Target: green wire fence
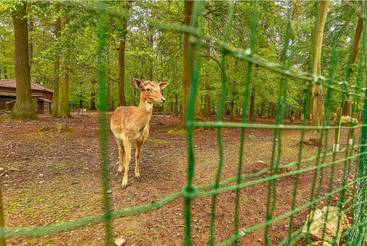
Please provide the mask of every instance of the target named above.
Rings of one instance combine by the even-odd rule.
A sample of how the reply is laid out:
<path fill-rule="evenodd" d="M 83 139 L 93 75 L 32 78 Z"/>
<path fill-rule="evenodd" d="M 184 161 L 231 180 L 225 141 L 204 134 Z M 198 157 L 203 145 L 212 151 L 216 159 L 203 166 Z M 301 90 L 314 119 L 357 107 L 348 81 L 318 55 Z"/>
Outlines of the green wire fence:
<path fill-rule="evenodd" d="M 108 15 L 120 18 L 127 14 L 107 7 L 106 3 L 89 4 L 81 2 L 62 2 L 67 5 L 86 8 L 99 15 L 98 30 L 99 105 L 100 117 L 100 144 L 101 148 L 104 214 L 85 217 L 76 220 L 42 227 L 0 228 L 0 237 L 4 239 L 18 237 L 38 237 L 71 230 L 98 223 L 104 223 L 106 232 L 106 245 L 112 245 L 113 220 L 121 217 L 132 216 L 158 209 L 180 198 L 184 198 L 184 211 L 185 233 L 183 245 L 193 245 L 192 214 L 194 200 L 211 196 L 209 238 L 209 245 L 242 245 L 240 239 L 258 230 L 263 230 L 263 244 L 270 245 L 275 243 L 279 245 L 308 244 L 312 243 L 311 229 L 315 210 L 326 204 L 326 215 L 323 224 L 321 241 L 333 245 L 343 244 L 352 245 L 364 245 L 367 231 L 366 201 L 367 169 L 367 127 L 366 52 L 367 28 L 363 32 L 356 77 L 352 77 L 351 58 L 347 66 L 344 81 L 336 81 L 336 73 L 339 54 L 337 49 L 338 37 L 335 31 L 332 37 L 333 46 L 332 59 L 329 69 L 329 75 L 316 77 L 306 72 L 294 71 L 290 69 L 289 49 L 291 44 L 291 9 L 288 5 L 287 21 L 284 26 L 282 64 L 274 64 L 256 54 L 256 36 L 258 21 L 257 1 L 251 2 L 252 10 L 249 39 L 249 46 L 246 50 L 232 47 L 227 42 L 231 32 L 232 22 L 235 12 L 235 3 L 229 2 L 228 12 L 222 40 L 217 40 L 205 34 L 203 17 L 204 1 L 195 1 L 190 25 L 186 26 L 152 22 L 158 29 L 189 34 L 190 50 L 191 85 L 186 126 L 187 130 L 187 148 L 188 152 L 187 183 L 183 189 L 155 202 L 140 206 L 113 210 L 112 206 L 108 150 L 107 86 L 106 65 L 106 33 L 108 26 Z M 217 122 L 196 121 L 195 106 L 200 79 L 201 61 L 199 54 L 207 39 L 222 51 L 220 64 L 221 78 L 221 93 L 218 108 Z M 278 99 L 275 124 L 261 124 L 247 122 L 250 104 L 250 95 L 254 64 L 280 75 Z M 300 126 L 284 124 L 287 96 L 287 89 L 290 83 L 303 83 L 307 89 L 304 98 L 303 113 L 306 117 L 309 113 L 312 85 L 319 84 L 325 88 L 325 111 L 321 126 L 310 126 L 305 118 Z M 213 127 L 217 129 L 217 136 L 219 157 L 214 184 L 194 185 L 195 169 L 194 130 L 201 127 Z M 242 116 L 242 122 L 224 122 L 224 107 L 227 94 L 227 61 L 229 56 L 247 62 L 247 68 L 245 74 Z M 244 171 L 244 158 L 246 154 L 246 130 L 256 128 L 273 130 L 270 166 L 250 174 Z M 241 192 L 244 188 L 265 185 L 267 194 L 264 203 L 266 207 L 264 221 L 241 229 Z M 234 208 L 234 217 L 232 235 L 224 241 L 216 240 L 215 225 L 218 194 L 234 192 L 235 196 Z M 223 128 L 240 128 L 239 156 L 236 176 L 223 179 L 224 157 Z M 339 97 L 339 108 L 342 109 L 346 99 L 353 100 L 352 117 L 357 118 L 363 108 L 361 125 L 350 122 L 346 125 L 331 125 L 331 116 L 333 112 L 332 100 L 335 95 Z M 282 164 L 282 134 L 284 130 L 298 130 L 300 135 L 296 160 L 286 164 Z M 276 214 L 278 181 L 291 176 L 292 190 L 290 197 L 290 209 L 280 214 Z M 330 205 L 336 206 L 338 213 L 338 220 L 336 232 L 331 241 L 326 241 L 325 234 Z M 320 143 L 312 156 L 304 157 L 304 144 L 307 131 L 317 131 Z M 329 133 L 333 131 L 337 133 L 343 130 L 347 133 L 347 142 L 343 148 L 337 152 L 328 148 L 331 142 Z M 310 174 L 309 199 L 301 204 L 297 204 L 301 174 Z M 286 237 L 279 241 L 275 242 L 272 233 L 272 227 L 279 221 L 286 221 Z M 350 226 L 340 234 L 343 213 L 348 213 L 352 219 Z M 296 227 L 296 218 L 302 213 L 309 214 L 306 225 Z M 361 6 L 365 20 L 367 15 L 366 2 L 362 1 Z M 341 171 L 340 182 L 335 182 L 337 171 Z M 326 189 L 322 188 L 325 181 L 328 185 Z"/>

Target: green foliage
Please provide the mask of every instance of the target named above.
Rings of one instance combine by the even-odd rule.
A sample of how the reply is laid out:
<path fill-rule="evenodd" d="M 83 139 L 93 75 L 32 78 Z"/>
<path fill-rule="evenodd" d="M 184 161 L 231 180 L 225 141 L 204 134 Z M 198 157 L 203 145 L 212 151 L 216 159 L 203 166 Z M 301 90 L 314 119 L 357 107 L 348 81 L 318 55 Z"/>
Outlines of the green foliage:
<path fill-rule="evenodd" d="M 133 77 L 163 81 L 168 81 L 170 85 L 165 92 L 167 99 L 164 110 L 177 112 L 182 101 L 183 48 L 182 50 L 183 35 L 157 29 L 155 23 L 183 24 L 183 3 L 179 1 L 166 2 L 136 1 L 131 3 L 130 13 L 125 11 L 126 2 L 108 2 L 108 10 L 122 14 L 122 16 L 112 15 L 108 16 L 107 45 L 107 74 L 109 89 L 109 105 L 112 110 L 118 103 L 119 46 L 122 30 L 122 20 L 129 15 L 126 49 L 126 66 L 125 81 L 126 99 L 128 104 L 138 104 L 138 92 L 134 87 L 132 81 Z M 55 3 L 37 1 L 31 3 L 28 12 L 28 18 L 34 23 L 30 31 L 30 41 L 33 47 L 32 66 L 32 81 L 53 88 L 55 56 L 60 56 L 62 61 L 61 73 L 68 71 L 70 77 L 69 90 L 70 104 L 74 107 L 90 107 L 93 95 L 93 83 L 97 78 L 97 16 L 94 8 L 86 8 L 81 2 Z M 290 63 L 293 70 L 309 71 L 313 27 L 316 10 L 313 1 L 291 1 L 288 6 L 282 2 L 267 1 L 258 3 L 258 23 L 256 41 L 256 53 L 269 61 L 280 63 L 286 23 L 286 14 L 288 7 L 292 9 L 290 57 Z M 354 2 L 332 2 L 326 25 L 322 61 L 322 74 L 328 75 L 332 49 L 331 35 L 336 31 L 339 41 L 337 47 L 341 59 L 338 63 L 337 79 L 342 79 L 345 74 L 347 59 L 352 43 L 357 18 L 351 18 L 359 8 L 359 4 Z M 212 112 L 216 111 L 216 106 L 220 96 L 220 73 L 218 62 L 221 58 L 221 51 L 208 41 L 201 55 L 203 78 L 199 93 L 202 110 L 208 110 L 204 104 L 204 97 L 209 98 Z M 14 44 L 10 11 L 18 2 L 6 0 L 0 3 L 0 30 L 0 78 L 14 78 Z M 271 115 L 279 88 L 280 76 L 266 69 L 255 67 L 251 83 L 256 92 L 255 108 L 259 117 Z M 251 2 L 238 0 L 235 4 L 235 12 L 233 22 L 228 39 L 230 46 L 248 48 L 251 17 Z M 229 92 L 226 101 L 237 109 L 230 114 L 240 116 L 244 94 L 244 81 L 248 65 L 235 59 L 229 59 L 227 63 Z M 227 18 L 228 2 L 210 1 L 205 3 L 204 18 L 204 32 L 215 40 L 222 40 L 224 27 L 223 20 Z M 288 89 L 287 105 L 289 109 L 301 114 L 305 85 L 301 83 L 292 83 Z M 68 20 L 64 26 L 59 40 L 55 36 L 55 22 L 60 17 Z"/>

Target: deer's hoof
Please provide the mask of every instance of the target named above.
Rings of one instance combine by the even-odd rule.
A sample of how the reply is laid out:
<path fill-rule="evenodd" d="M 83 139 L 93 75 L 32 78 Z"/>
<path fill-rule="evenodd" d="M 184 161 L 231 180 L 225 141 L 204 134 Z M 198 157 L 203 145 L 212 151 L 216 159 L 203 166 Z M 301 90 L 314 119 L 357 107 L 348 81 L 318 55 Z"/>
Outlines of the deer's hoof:
<path fill-rule="evenodd" d="M 122 183 L 122 189 L 125 189 L 127 186 L 128 185 L 127 180 L 123 180 Z"/>
<path fill-rule="evenodd" d="M 135 178 L 140 179 L 141 177 L 140 173 L 135 173 Z"/>

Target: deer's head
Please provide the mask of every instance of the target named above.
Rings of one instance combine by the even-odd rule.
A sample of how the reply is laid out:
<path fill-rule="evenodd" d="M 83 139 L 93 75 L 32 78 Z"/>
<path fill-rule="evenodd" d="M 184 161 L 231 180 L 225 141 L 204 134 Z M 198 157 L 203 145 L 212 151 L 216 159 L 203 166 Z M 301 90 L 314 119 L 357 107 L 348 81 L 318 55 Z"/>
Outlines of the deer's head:
<path fill-rule="evenodd" d="M 146 101 L 150 103 L 161 103 L 165 102 L 166 98 L 162 95 L 162 91 L 168 86 L 168 82 L 143 81 L 138 79 L 134 79 L 135 87 L 141 91 L 141 97 Z"/>

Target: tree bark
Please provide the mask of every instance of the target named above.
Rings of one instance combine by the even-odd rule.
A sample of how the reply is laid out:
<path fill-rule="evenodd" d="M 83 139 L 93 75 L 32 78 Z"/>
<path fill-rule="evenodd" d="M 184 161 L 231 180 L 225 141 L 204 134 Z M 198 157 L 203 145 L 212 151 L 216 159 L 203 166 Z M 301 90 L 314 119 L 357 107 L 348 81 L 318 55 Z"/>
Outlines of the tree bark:
<path fill-rule="evenodd" d="M 325 0 L 320 2 L 320 9 L 319 16 L 317 20 L 315 34 L 315 41 L 313 49 L 312 64 L 312 76 L 321 76 L 321 58 L 323 39 L 324 29 L 328 12 L 329 4 L 329 0 Z M 324 101 L 323 90 L 322 85 L 318 84 L 314 84 L 312 90 L 312 123 L 315 125 L 320 125 L 324 114 Z"/>
<path fill-rule="evenodd" d="M 183 45 L 183 66 L 184 64 L 183 72 L 183 101 L 182 120 L 182 124 L 183 126 L 185 122 L 187 117 L 188 107 L 188 100 L 189 90 L 191 82 L 191 75 L 189 57 L 189 34 L 185 32 L 184 36 Z M 190 25 L 190 22 L 192 13 L 193 5 L 193 1 L 191 0 L 185 0 L 184 5 L 184 24 L 186 25 Z"/>
<path fill-rule="evenodd" d="M 255 109 L 255 103 L 256 89 L 253 87 L 251 91 L 250 109 L 249 116 L 251 121 L 255 121 L 256 116 Z"/>
<path fill-rule="evenodd" d="M 363 19 L 361 18 L 359 18 L 356 29 L 355 34 L 353 47 L 352 54 L 352 59 L 351 64 L 355 64 L 357 60 L 358 54 L 359 49 L 360 45 L 361 36 L 363 28 Z"/>
<path fill-rule="evenodd" d="M 92 80 L 91 85 L 91 94 L 90 109 L 92 110 L 96 110 L 96 83 L 98 83 L 94 80 Z"/>
<path fill-rule="evenodd" d="M 32 102 L 31 88 L 30 67 L 29 63 L 28 40 L 28 24 L 26 16 L 26 11 L 27 5 L 24 1 L 21 4 L 17 5 L 15 10 L 12 13 L 12 17 L 14 26 L 15 46 L 15 74 L 16 80 L 16 102 L 12 112 L 12 117 L 19 119 L 35 119 L 36 115 L 35 108 Z"/>
<path fill-rule="evenodd" d="M 153 52 L 154 54 L 154 31 L 152 26 L 150 26 L 149 30 L 149 34 L 148 41 Z M 154 59 L 153 56 L 150 60 L 149 75 L 149 79 L 152 80 L 153 80 L 153 73 L 154 63 Z"/>
<path fill-rule="evenodd" d="M 59 86 L 59 93 L 58 97 L 59 101 L 58 110 L 58 116 L 62 118 L 69 118 L 70 116 L 69 95 L 69 82 L 70 74 L 69 76 L 70 70 L 69 72 L 70 66 L 70 47 L 67 47 L 66 54 L 63 60 L 62 65 L 62 72 L 60 77 Z M 63 24 L 62 22 L 62 28 L 65 28 L 69 21 L 67 17 L 65 17 L 64 22 Z M 73 41 L 68 41 L 71 42 Z"/>
<path fill-rule="evenodd" d="M 64 118 L 69 118 L 70 116 L 69 96 L 69 73 L 66 69 L 60 81 L 59 88 L 59 117 Z"/>
<path fill-rule="evenodd" d="M 52 114 L 54 117 L 58 117 L 59 113 L 59 91 L 60 71 L 60 57 L 57 51 L 55 55 L 54 68 L 54 83 L 53 87 L 54 91 L 53 100 L 52 110 Z M 55 30 L 56 42 L 58 42 L 60 36 L 61 28 L 61 20 L 59 17 L 56 21 L 55 26 Z"/>
<path fill-rule="evenodd" d="M 33 33 L 32 32 L 34 28 L 34 24 L 32 14 L 32 9 L 31 4 L 28 4 L 28 8 L 29 24 L 29 33 Z M 29 64 L 31 68 L 33 61 L 33 42 L 31 34 L 29 37 Z"/>
<path fill-rule="evenodd" d="M 344 103 L 343 112 L 343 116 L 349 116 L 353 117 L 352 111 L 353 101 L 351 100 L 345 100 Z"/>
<path fill-rule="evenodd" d="M 119 105 L 122 106 L 126 105 L 125 86 L 125 59 L 126 41 L 127 31 L 128 21 L 128 17 L 126 17 L 123 21 L 122 26 L 123 24 L 123 26 L 119 47 Z M 130 2 L 125 3 L 123 4 L 127 4 L 125 6 L 129 11 L 130 7 Z"/>

